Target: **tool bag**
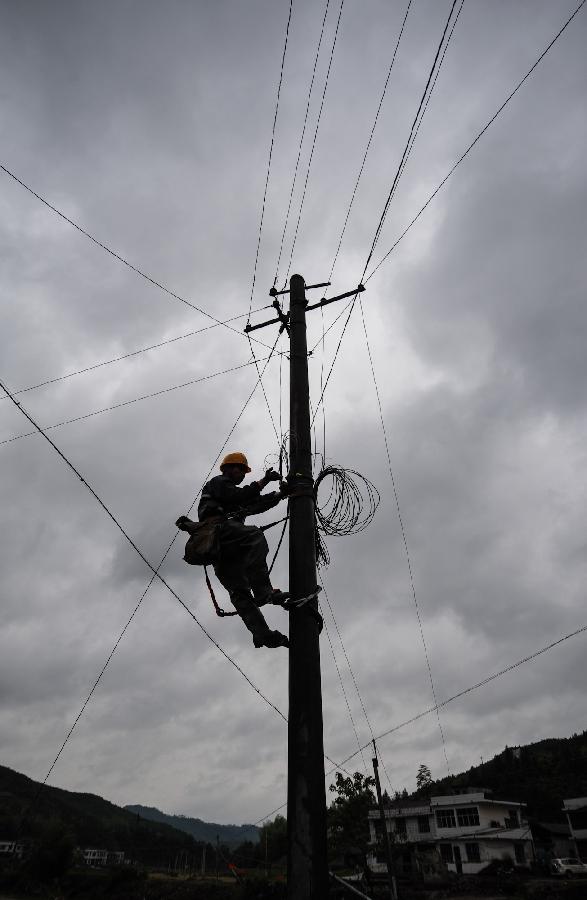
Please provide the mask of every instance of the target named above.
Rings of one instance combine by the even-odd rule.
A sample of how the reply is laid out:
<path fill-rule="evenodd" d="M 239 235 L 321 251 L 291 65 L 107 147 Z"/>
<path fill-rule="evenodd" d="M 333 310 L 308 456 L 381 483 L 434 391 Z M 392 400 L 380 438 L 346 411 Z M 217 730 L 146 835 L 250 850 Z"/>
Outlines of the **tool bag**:
<path fill-rule="evenodd" d="M 190 535 L 185 546 L 184 559 L 189 565 L 209 565 L 214 563 L 220 555 L 220 542 L 219 538 L 220 522 L 208 520 L 194 524 L 190 528 Z"/>

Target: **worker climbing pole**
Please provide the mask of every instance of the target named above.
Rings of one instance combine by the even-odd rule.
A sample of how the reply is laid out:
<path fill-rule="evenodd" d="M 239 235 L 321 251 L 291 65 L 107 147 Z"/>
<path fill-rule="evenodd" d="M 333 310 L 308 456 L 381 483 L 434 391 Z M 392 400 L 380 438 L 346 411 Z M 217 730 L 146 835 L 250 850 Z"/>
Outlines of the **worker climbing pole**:
<path fill-rule="evenodd" d="M 326 838 L 326 809 L 320 655 L 319 638 L 323 623 L 318 607 L 317 563 L 328 564 L 328 554 L 320 534 L 343 535 L 362 530 L 371 521 L 380 498 L 374 486 L 357 472 L 329 465 L 313 480 L 306 326 L 306 312 L 363 292 L 362 284 L 352 291 L 308 305 L 306 289 L 328 287 L 328 283 L 306 286 L 300 274 L 290 278 L 290 290 L 270 290 L 277 317 L 255 325 L 247 324 L 245 332 L 276 324 L 290 336 L 290 437 L 289 470 L 286 478 L 269 468 L 261 480 L 238 487 L 251 470 L 243 453 L 229 453 L 220 464 L 222 474 L 211 479 L 202 489 L 197 523 L 182 515 L 175 524 L 189 534 L 184 559 L 193 565 L 213 565 L 217 577 L 228 592 L 236 613 L 226 613 L 217 603 L 207 572 L 206 579 L 218 616 L 239 614 L 252 635 L 255 647 L 289 647 L 288 788 L 288 900 L 324 900 L 328 895 L 329 880 Z M 245 517 L 274 507 L 283 499 L 287 499 L 289 511 L 289 590 L 281 591 L 272 587 L 267 562 L 268 549 L 262 528 L 244 525 Z M 278 631 L 271 631 L 259 607 L 271 602 L 290 613 L 289 639 Z M 326 511 L 318 508 L 318 484 L 332 477 L 331 504 Z M 272 481 L 280 481 L 279 491 L 261 496 L 263 489 Z M 285 314 L 278 297 L 290 293 L 290 311 Z M 365 495 L 369 509 L 363 513 Z"/>

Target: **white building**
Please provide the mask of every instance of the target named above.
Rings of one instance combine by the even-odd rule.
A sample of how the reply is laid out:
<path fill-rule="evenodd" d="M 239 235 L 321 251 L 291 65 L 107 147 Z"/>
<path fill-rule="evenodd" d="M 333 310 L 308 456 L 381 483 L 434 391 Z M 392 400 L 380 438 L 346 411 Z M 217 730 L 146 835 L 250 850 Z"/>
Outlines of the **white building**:
<path fill-rule="evenodd" d="M 386 825 L 396 848 L 403 845 L 405 852 L 399 855 L 398 874 L 408 874 L 415 869 L 425 870 L 427 857 L 431 862 L 438 853 L 450 871 L 468 874 L 477 873 L 494 860 L 507 861 L 519 866 L 528 867 L 533 858 L 531 835 L 525 816 L 525 804 L 494 800 L 484 791 L 432 797 L 428 800 L 409 801 L 404 805 L 395 804 L 385 810 Z M 379 810 L 371 810 L 368 814 L 372 843 L 376 844 L 381 832 Z M 386 871 L 385 857 L 374 852 L 368 860 L 373 871 Z"/>
<path fill-rule="evenodd" d="M 111 851 L 104 849 L 90 848 L 86 848 L 81 851 L 86 864 L 95 867 L 111 865 L 122 865 L 125 860 L 124 852 L 120 851 Z"/>
<path fill-rule="evenodd" d="M 575 848 L 575 855 L 584 861 L 587 861 L 587 797 L 580 798 L 571 798 L 563 801 L 563 809 L 566 814 L 571 834 L 571 838 Z"/>
<path fill-rule="evenodd" d="M 15 841 L 0 840 L 0 858 L 12 857 L 14 858 L 21 859 L 24 854 L 25 845 L 23 843 Z"/>

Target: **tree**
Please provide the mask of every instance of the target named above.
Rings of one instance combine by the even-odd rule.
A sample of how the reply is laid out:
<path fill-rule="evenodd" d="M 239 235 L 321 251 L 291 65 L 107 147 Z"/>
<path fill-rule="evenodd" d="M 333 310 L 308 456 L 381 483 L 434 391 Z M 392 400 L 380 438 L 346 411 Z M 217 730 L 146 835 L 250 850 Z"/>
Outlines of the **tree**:
<path fill-rule="evenodd" d="M 329 843 L 334 854 L 358 853 L 364 859 L 368 851 L 370 836 L 368 821 L 368 811 L 376 806 L 376 800 L 373 788 L 375 783 L 374 778 L 357 772 L 351 777 L 345 777 L 337 771 L 335 784 L 331 784 L 329 789 L 337 795 L 328 811 Z"/>
<path fill-rule="evenodd" d="M 418 770 L 416 779 L 417 791 L 424 791 L 432 786 L 432 778 L 430 769 L 425 764 L 421 764 Z"/>
<path fill-rule="evenodd" d="M 269 821 L 264 823 L 260 830 L 259 839 L 259 847 L 258 851 L 263 859 L 265 855 L 265 847 L 267 847 L 267 858 L 269 862 L 275 862 L 282 859 L 287 856 L 287 821 L 285 817 L 277 815 L 273 821 Z"/>

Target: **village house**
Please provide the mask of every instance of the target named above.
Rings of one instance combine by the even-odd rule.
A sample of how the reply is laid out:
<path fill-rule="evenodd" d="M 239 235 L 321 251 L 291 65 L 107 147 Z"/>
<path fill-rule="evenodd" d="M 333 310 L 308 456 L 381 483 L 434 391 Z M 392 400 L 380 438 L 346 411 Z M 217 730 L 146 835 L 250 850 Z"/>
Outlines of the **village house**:
<path fill-rule="evenodd" d="M 13 840 L 0 840 L 0 858 L 12 857 L 13 858 L 22 859 L 25 849 L 25 843 Z"/>
<path fill-rule="evenodd" d="M 386 826 L 393 842 L 398 874 L 425 873 L 426 869 L 434 867 L 434 862 L 439 856 L 449 870 L 456 873 L 475 874 L 494 860 L 508 861 L 518 866 L 529 867 L 533 857 L 531 833 L 525 816 L 525 804 L 492 799 L 489 791 L 476 791 L 397 803 L 385 809 Z M 368 864 L 374 872 L 386 872 L 385 855 L 375 849 L 381 835 L 381 822 L 378 810 L 370 810 L 369 815 L 370 836 L 374 849 L 368 859 Z M 404 850 L 397 855 L 398 846 Z"/>
<path fill-rule="evenodd" d="M 104 849 L 90 848 L 86 848 L 81 851 L 85 863 L 90 866 L 95 867 L 122 865 L 125 861 L 125 854 L 121 851 L 111 851 Z"/>
<path fill-rule="evenodd" d="M 563 810 L 566 814 L 569 827 L 574 848 L 574 855 L 583 861 L 587 861 L 587 797 L 580 798 L 571 798 L 563 801 Z"/>

